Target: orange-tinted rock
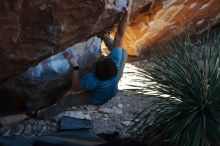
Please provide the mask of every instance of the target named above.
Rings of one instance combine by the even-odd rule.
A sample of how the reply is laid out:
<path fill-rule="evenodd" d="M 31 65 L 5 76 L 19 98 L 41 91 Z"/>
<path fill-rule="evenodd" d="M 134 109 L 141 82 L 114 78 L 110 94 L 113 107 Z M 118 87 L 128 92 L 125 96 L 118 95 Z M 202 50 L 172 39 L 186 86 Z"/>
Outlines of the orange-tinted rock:
<path fill-rule="evenodd" d="M 136 56 L 145 54 L 146 55 L 156 50 L 152 50 L 152 46 L 154 46 L 168 43 L 173 40 L 175 36 L 179 36 L 182 34 L 197 35 L 209 29 L 220 22 L 220 0 L 187 0 L 181 1 L 175 0 L 171 1 L 165 0 L 160 0 L 155 2 L 153 8 L 149 11 L 144 12 L 137 14 L 137 17 L 133 20 L 131 24 L 127 29 L 124 41 L 125 41 L 124 45 L 130 55 Z"/>
<path fill-rule="evenodd" d="M 0 3 L 0 64 L 1 68 L 0 75 L 0 83 L 24 71 L 29 67 L 59 52 L 65 48 L 78 42 L 83 41 L 103 31 L 107 28 L 113 27 L 118 21 L 120 17 L 122 9 L 126 4 L 127 0 L 51 0 L 1 0 Z M 146 5 L 151 4 L 150 0 L 139 0 L 134 2 L 133 12 L 142 10 Z"/>

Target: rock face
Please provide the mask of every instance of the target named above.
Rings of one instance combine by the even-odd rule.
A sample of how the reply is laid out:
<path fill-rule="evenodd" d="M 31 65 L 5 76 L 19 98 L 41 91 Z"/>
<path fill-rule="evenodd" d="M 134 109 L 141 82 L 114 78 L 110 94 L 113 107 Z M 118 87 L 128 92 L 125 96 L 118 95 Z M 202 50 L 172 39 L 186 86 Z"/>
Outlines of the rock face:
<path fill-rule="evenodd" d="M 151 9 L 144 10 L 137 14 L 134 20 L 132 20 L 132 24 L 127 28 L 125 39 L 125 47 L 130 55 L 136 56 L 145 54 L 146 55 L 153 52 L 155 48 L 152 51 L 152 46 L 161 46 L 161 44 L 166 44 L 173 40 L 175 36 L 179 36 L 183 34 L 188 34 L 192 36 L 200 34 L 205 31 L 209 29 L 220 22 L 220 0 L 159 0 L 155 1 Z M 156 51 L 160 50 L 161 52 L 161 48 Z"/>
<path fill-rule="evenodd" d="M 1 83 L 20 73 L 25 71 L 29 67 L 51 56 L 80 41 L 83 41 L 90 37 L 103 31 L 107 28 L 113 27 L 117 23 L 120 18 L 123 7 L 127 4 L 127 0 L 54 0 L 0 0 L 0 64 L 1 68 L 0 75 L 0 83 Z M 151 4 L 151 0 L 137 0 L 134 4 L 133 11 L 138 11 L 146 5 Z"/>
<path fill-rule="evenodd" d="M 64 57 L 62 52 L 51 57 L 35 66 L 32 67 L 22 74 L 21 75 L 7 81 L 1 86 L 0 92 L 2 96 L 0 99 L 0 112 L 12 112 L 22 110 L 26 105 L 34 109 L 37 109 L 49 106 L 64 95 L 70 89 L 71 85 L 71 67 L 68 62 Z M 77 57 L 81 72 L 80 71 L 80 75 L 86 68 L 91 69 L 92 65 L 97 61 L 101 54 L 101 41 L 98 37 L 94 37 L 83 43 L 79 43 L 71 47 L 67 48 L 64 52 L 67 51 Z"/>
<path fill-rule="evenodd" d="M 68 70 L 69 68 L 68 64 L 60 52 L 73 45 L 80 42 L 84 42 L 73 47 L 78 55 L 82 67 L 93 64 L 101 53 L 100 50 L 100 40 L 96 38 L 91 37 L 113 27 L 119 22 L 123 8 L 126 4 L 128 0 L 32 0 L 0 0 L 0 64 L 1 68 L 0 75 L 0 94 L 3 98 L 0 98 L 0 111 L 4 110 L 8 111 L 18 109 L 22 109 L 27 102 L 32 101 L 38 108 L 47 106 L 63 94 L 70 84 L 69 74 Z M 152 46 L 159 46 L 168 43 L 176 37 L 186 33 L 190 35 L 197 35 L 212 27 L 220 22 L 220 0 L 134 0 L 132 8 L 132 20 L 125 34 L 124 45 L 130 55 L 136 56 L 147 54 L 152 52 Z M 36 100 L 41 102 L 34 102 Z"/>
<path fill-rule="evenodd" d="M 37 108 L 48 106 L 63 95 L 70 85 L 69 68 L 67 61 L 63 58 L 62 53 L 56 54 L 63 50 L 79 42 L 85 41 L 95 35 L 102 32 L 108 28 L 114 27 L 118 22 L 122 14 L 123 8 L 127 4 L 127 0 L 62 0 L 37 0 L 0 0 L 0 64 L 1 68 L 0 75 L 0 93 L 2 97 L 0 100 L 1 105 L 0 112 L 2 111 L 13 112 L 23 108 L 28 103 Z M 93 64 L 101 53 L 100 50 L 100 40 L 96 38 L 92 38 L 86 42 L 78 44 L 73 47 L 76 51 L 80 59 L 81 67 L 83 68 L 87 65 Z M 141 10 L 146 5 L 152 5 L 152 0 L 138 0 L 134 2 L 133 9 L 133 13 Z M 48 60 L 44 60 L 51 56 Z"/>

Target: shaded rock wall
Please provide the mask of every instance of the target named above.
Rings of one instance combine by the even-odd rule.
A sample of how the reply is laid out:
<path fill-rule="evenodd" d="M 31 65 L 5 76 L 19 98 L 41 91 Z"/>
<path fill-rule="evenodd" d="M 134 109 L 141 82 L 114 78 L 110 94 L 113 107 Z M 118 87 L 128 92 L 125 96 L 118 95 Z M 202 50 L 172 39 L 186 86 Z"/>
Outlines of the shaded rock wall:
<path fill-rule="evenodd" d="M 49 57 L 78 42 L 83 41 L 90 37 L 103 31 L 107 28 L 112 27 L 116 24 L 120 18 L 123 7 L 127 4 L 127 0 L 0 0 L 0 64 L 1 68 L 0 75 L 0 84 L 8 79 L 25 71 L 29 67 Z M 134 3 L 133 12 L 138 11 L 146 5 L 150 4 L 152 0 L 136 0 Z"/>
<path fill-rule="evenodd" d="M 0 98 L 0 112 L 5 111 L 13 113 L 22 109 L 28 104 L 34 108 L 41 108 L 50 105 L 63 95 L 70 87 L 69 67 L 67 61 L 63 58 L 62 53 L 56 54 L 76 43 L 85 41 L 95 35 L 102 32 L 108 28 L 114 27 L 114 25 L 118 23 L 122 13 L 123 7 L 127 5 L 127 0 L 46 0 L 0 0 L 0 64 L 1 68 L 0 73 L 0 94 L 2 98 Z M 78 54 L 80 61 L 80 67 L 83 68 L 88 65 L 92 65 L 97 59 L 100 54 L 100 40 L 96 38 L 92 38 L 86 42 L 78 44 L 73 47 Z M 146 5 L 150 5 L 152 4 L 151 0 L 135 0 L 132 11 L 134 13 L 141 10 Z M 51 56 L 48 60 L 44 60 Z"/>
<path fill-rule="evenodd" d="M 130 55 L 138 56 L 143 54 L 148 55 L 155 51 L 155 47 L 152 50 L 152 46 L 160 46 L 170 42 L 177 36 L 179 36 L 183 34 L 187 34 L 195 36 L 209 29 L 220 22 L 220 0 L 158 0 L 154 2 L 154 3 L 151 9 L 146 11 L 147 10 L 140 11 L 127 29 L 124 41 L 124 45 Z M 157 51 L 161 51 L 161 47 L 160 49 L 156 50 Z"/>
<path fill-rule="evenodd" d="M 70 89 L 71 85 L 71 67 L 68 62 L 64 57 L 62 52 L 51 57 L 35 66 L 31 67 L 27 71 L 13 79 L 11 79 L 6 82 L 1 86 L 0 91 L 2 97 L 0 99 L 0 112 L 13 112 L 21 110 L 27 105 L 32 108 L 37 109 L 48 106 L 52 104 L 57 100 L 63 96 Z M 94 37 L 83 43 L 79 43 L 71 47 L 67 48 L 64 52 L 67 51 L 75 55 L 78 59 L 79 65 L 81 70 L 80 75 L 85 68 L 91 69 L 92 65 L 97 61 L 101 54 L 101 41 L 98 37 Z"/>
<path fill-rule="evenodd" d="M 56 100 L 58 96 L 61 97 L 69 87 L 70 83 L 68 72 L 68 65 L 62 54 L 56 54 L 79 42 L 85 41 L 93 36 L 102 32 L 108 28 L 114 27 L 118 22 L 122 14 L 122 10 L 128 0 L 36 0 L 0 0 L 0 64 L 1 68 L 0 73 L 0 93 L 2 97 L 0 101 L 2 108 L 7 107 L 11 110 L 16 107 L 22 109 L 27 102 L 38 108 L 47 106 Z M 132 17 L 131 22 L 126 32 L 124 42 L 124 48 L 128 51 L 129 55 L 137 56 L 147 54 L 152 52 L 152 46 L 159 46 L 168 43 L 176 37 L 186 33 L 193 35 L 197 35 L 212 27 L 220 22 L 220 0 L 134 0 L 132 8 Z M 96 61 L 98 55 L 100 55 L 100 39 L 93 38 L 87 42 L 76 46 L 82 67 L 92 64 L 91 60 Z M 49 60 L 44 60 L 52 56 Z"/>

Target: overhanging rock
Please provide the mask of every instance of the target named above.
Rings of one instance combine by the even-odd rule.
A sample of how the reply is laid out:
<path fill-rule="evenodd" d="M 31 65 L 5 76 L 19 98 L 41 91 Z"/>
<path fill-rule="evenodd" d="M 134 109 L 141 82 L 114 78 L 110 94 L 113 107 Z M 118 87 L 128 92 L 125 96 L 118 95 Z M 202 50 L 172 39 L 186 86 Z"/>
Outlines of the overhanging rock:
<path fill-rule="evenodd" d="M 2 105 L 10 105 L 8 109 L 14 110 L 13 107 L 21 107 L 31 100 L 44 101 L 40 103 L 35 102 L 37 107 L 41 107 L 46 106 L 54 100 L 63 92 L 70 83 L 67 72 L 67 66 L 53 70 L 45 66 L 57 66 L 57 64 L 66 64 L 67 62 L 63 59 L 61 53 L 51 58 L 56 64 L 46 61 L 42 62 L 43 65 L 39 65 L 35 68 L 27 69 L 50 57 L 79 42 L 82 42 L 95 35 L 117 24 L 120 18 L 123 7 L 126 5 L 127 0 L 34 0 L 0 0 L 0 64 L 1 68 L 0 73 L 0 93 L 2 97 L 0 101 Z M 132 20 L 126 32 L 124 41 L 125 43 L 124 48 L 128 51 L 129 55 L 139 56 L 154 51 L 151 46 L 160 46 L 173 40 L 176 36 L 180 36 L 185 33 L 192 35 L 197 35 L 209 29 L 220 22 L 220 0 L 186 0 L 182 1 L 174 0 L 134 0 L 132 8 Z M 82 54 L 93 56 L 93 49 L 89 47 L 84 47 L 78 50 Z M 65 70 L 65 74 L 59 73 Z M 89 66 L 93 63 L 89 61 Z"/>
<path fill-rule="evenodd" d="M 17 107 L 21 109 L 27 105 L 32 108 L 37 109 L 51 105 L 70 89 L 71 85 L 71 67 L 68 62 L 64 57 L 63 52 L 51 57 L 35 66 L 30 68 L 25 72 L 19 76 L 14 79 L 9 80 L 2 85 L 2 89 L 9 94 L 2 96 L 0 101 L 1 111 L 9 111 L 15 112 Z M 75 55 L 78 59 L 81 72 L 86 68 L 91 69 L 92 65 L 97 61 L 101 54 L 101 41 L 98 37 L 94 37 L 83 43 L 79 43 L 71 47 L 67 48 L 64 52 L 67 51 Z M 11 99 L 6 103 L 6 99 L 9 98 Z M 79 73 L 82 75 L 82 72 Z M 10 97 L 6 96 L 9 95 Z M 13 103 L 16 102 L 16 104 Z"/>
<path fill-rule="evenodd" d="M 69 89 L 71 81 L 68 72 L 68 64 L 61 54 L 54 55 L 77 43 L 85 41 L 93 36 L 102 32 L 118 23 L 123 11 L 123 7 L 127 5 L 127 0 L 46 0 L 0 0 L 0 64 L 1 68 L 0 75 L 0 92 L 1 96 L 0 101 L 0 111 L 14 112 L 24 108 L 24 106 L 28 104 L 35 108 L 39 108 L 48 106 L 64 94 L 65 90 Z M 100 54 L 100 40 L 97 38 L 93 38 L 85 43 L 76 45 L 78 49 L 76 49 L 80 59 L 80 66 L 92 65 Z M 135 13 L 152 4 L 152 0 L 135 0 L 132 7 L 132 13 Z M 36 66 L 35 65 L 40 62 L 42 62 Z"/>
<path fill-rule="evenodd" d="M 119 21 L 123 7 L 127 4 L 127 0 L 0 0 L 0 64 L 1 68 L 0 75 L 0 84 L 4 82 L 12 77 L 21 73 L 31 66 L 40 62 L 49 57 L 78 42 L 83 41 L 103 31 L 107 28 L 113 27 Z M 133 13 L 138 11 L 147 5 L 151 4 L 151 0 L 134 0 L 134 4 L 132 9 Z"/>

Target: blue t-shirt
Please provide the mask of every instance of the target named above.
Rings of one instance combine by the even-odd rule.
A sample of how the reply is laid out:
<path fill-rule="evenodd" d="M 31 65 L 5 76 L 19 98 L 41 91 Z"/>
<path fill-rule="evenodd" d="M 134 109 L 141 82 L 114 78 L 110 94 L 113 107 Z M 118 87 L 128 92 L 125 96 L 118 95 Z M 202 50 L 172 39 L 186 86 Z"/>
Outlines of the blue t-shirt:
<path fill-rule="evenodd" d="M 86 74 L 80 79 L 80 85 L 81 89 L 91 90 L 92 91 L 92 95 L 90 99 L 90 104 L 94 105 L 99 106 L 105 103 L 111 99 L 112 97 L 116 96 L 118 89 L 118 82 L 120 80 L 116 77 L 115 77 L 110 80 L 102 81 L 97 79 L 95 76 L 94 72 L 90 72 Z M 119 70 L 122 58 L 122 54 L 123 52 L 122 48 L 112 48 L 110 53 L 109 56 L 114 61 L 116 65 L 118 70 Z"/>

